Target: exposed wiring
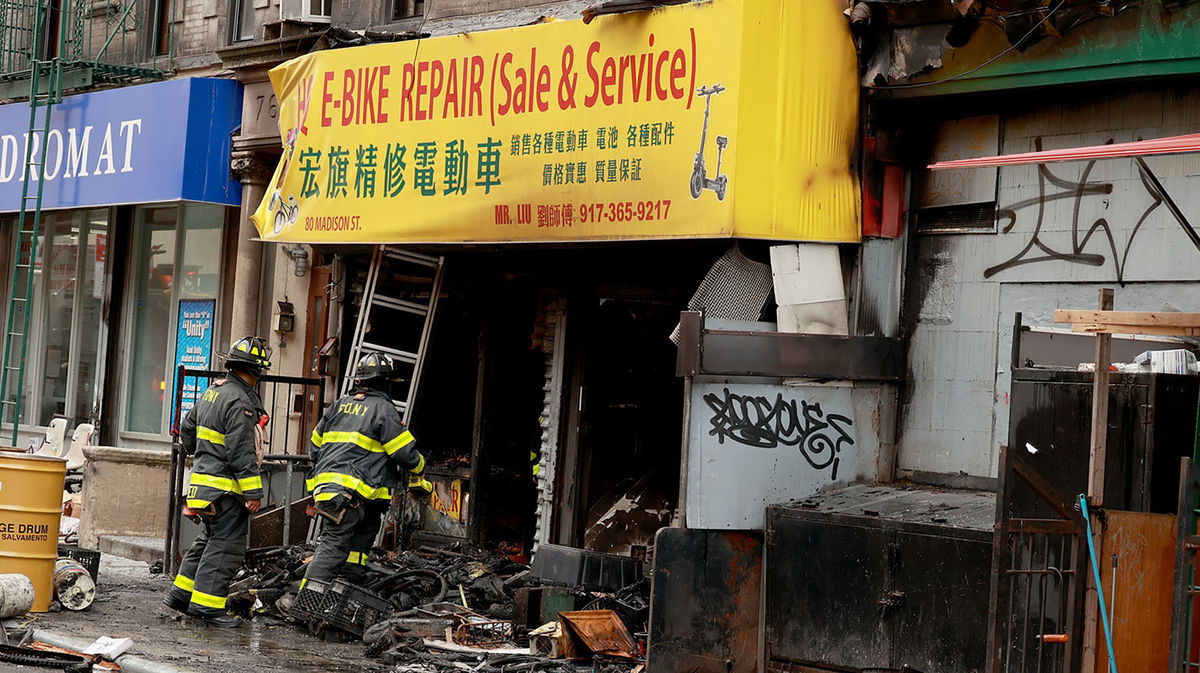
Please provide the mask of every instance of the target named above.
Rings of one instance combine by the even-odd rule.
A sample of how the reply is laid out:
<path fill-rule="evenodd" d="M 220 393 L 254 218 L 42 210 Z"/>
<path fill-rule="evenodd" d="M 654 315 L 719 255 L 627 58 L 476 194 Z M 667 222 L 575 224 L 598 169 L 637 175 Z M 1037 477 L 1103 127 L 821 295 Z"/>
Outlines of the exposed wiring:
<path fill-rule="evenodd" d="M 884 90 L 891 89 L 899 89 L 916 88 L 939 85 L 966 77 L 988 66 L 1009 54 L 1020 46 L 1054 15 L 1062 6 L 1066 4 L 1067 0 L 1061 0 L 1047 12 L 1045 16 L 1018 40 L 1014 42 L 1006 49 L 981 64 L 961 73 L 939 80 L 928 82 L 876 85 L 868 83 L 867 88 Z"/>
<path fill-rule="evenodd" d="M 422 8 L 423 10 L 420 24 L 418 26 L 415 32 L 417 35 L 415 48 L 412 61 L 412 65 L 415 69 L 418 59 L 423 39 L 421 36 L 429 20 L 429 10 L 423 4 Z"/>

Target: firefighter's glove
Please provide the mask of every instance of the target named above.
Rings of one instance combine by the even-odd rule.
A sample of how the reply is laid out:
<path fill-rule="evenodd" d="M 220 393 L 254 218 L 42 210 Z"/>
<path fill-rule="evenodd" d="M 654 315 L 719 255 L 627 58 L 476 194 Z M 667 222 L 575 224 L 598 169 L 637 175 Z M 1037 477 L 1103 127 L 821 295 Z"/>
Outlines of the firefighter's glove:
<path fill-rule="evenodd" d="M 418 453 L 419 461 L 417 465 L 409 470 L 408 471 L 410 475 L 419 476 L 423 475 L 426 467 L 426 460 L 424 455 Z"/>
<path fill-rule="evenodd" d="M 433 492 L 433 484 L 421 475 L 410 475 L 408 482 L 408 488 L 409 492 L 415 495 L 423 497 L 427 497 Z"/>

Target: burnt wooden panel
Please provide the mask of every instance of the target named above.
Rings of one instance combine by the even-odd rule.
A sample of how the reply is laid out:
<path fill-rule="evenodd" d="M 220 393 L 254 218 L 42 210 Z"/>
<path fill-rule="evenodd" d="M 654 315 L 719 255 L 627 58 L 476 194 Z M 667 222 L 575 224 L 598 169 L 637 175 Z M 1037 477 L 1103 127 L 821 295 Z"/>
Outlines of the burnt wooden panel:
<path fill-rule="evenodd" d="M 250 536 L 249 547 L 254 548 L 283 545 L 284 507 L 281 502 L 279 505 L 269 510 L 254 515 L 250 523 Z M 290 518 L 290 544 L 299 544 L 305 541 L 311 520 L 306 511 L 307 507 L 313 504 L 310 496 L 292 502 Z"/>
<path fill-rule="evenodd" d="M 761 534 L 752 532 L 664 528 L 657 534 L 647 662 L 647 673 L 756 673 L 757 667 L 763 545 Z"/>

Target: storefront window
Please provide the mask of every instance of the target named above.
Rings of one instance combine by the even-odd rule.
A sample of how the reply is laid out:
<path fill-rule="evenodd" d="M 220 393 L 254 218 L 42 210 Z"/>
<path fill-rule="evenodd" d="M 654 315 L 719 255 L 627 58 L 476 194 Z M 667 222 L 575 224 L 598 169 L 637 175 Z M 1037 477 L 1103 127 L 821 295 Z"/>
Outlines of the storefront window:
<path fill-rule="evenodd" d="M 82 220 L 82 212 L 51 213 L 44 223 L 46 234 L 41 244 L 45 248 L 40 291 L 43 295 L 41 366 L 32 371 L 39 371 L 40 403 L 36 421 L 37 425 L 47 425 L 54 416 L 63 414 L 66 408 L 71 369 L 71 329 L 73 322 L 75 297 L 78 292 L 76 277 L 80 255 L 79 238 Z"/>
<path fill-rule="evenodd" d="M 170 321 L 179 208 L 175 206 L 138 208 L 136 222 L 136 237 L 130 257 L 135 263 L 133 317 L 129 354 L 130 368 L 126 429 L 134 432 L 157 433 L 162 431 L 166 385 L 166 356 L 170 333 Z"/>
<path fill-rule="evenodd" d="M 46 425 L 57 416 L 64 416 L 73 424 L 95 421 L 95 405 L 97 397 L 97 373 L 104 335 L 102 310 L 105 285 L 105 260 L 109 209 L 84 210 L 44 213 L 34 269 L 34 287 L 26 362 L 26 374 L 23 384 L 22 423 L 32 425 Z M 13 328 L 19 332 L 23 327 L 23 302 L 18 305 Z M 25 271 L 18 269 L 17 296 L 25 296 Z M 15 230 L 15 219 L 5 219 L 5 226 Z M 13 343 L 14 354 L 19 352 L 21 345 L 19 339 Z M 21 252 L 23 263 L 28 257 L 27 243 Z"/>
<path fill-rule="evenodd" d="M 179 300 L 216 299 L 219 293 L 221 240 L 225 209 L 219 206 L 189 204 L 184 206 L 144 207 L 137 210 L 135 238 L 132 254 L 134 273 L 126 393 L 125 431 L 161 435 L 168 427 L 175 366 L 175 341 Z"/>
<path fill-rule="evenodd" d="M 182 285 L 181 295 L 186 298 L 216 298 L 219 289 L 220 277 L 220 254 L 222 242 L 222 230 L 225 213 L 224 208 L 199 204 L 189 204 L 184 206 L 184 231 L 186 244 L 183 251 L 182 267 L 181 271 Z"/>
<path fill-rule="evenodd" d="M 86 248 L 79 265 L 80 271 L 77 282 L 80 287 L 76 326 L 78 333 L 75 349 L 77 353 L 76 381 L 72 387 L 76 392 L 74 403 L 74 414 L 77 419 L 94 418 L 97 400 L 100 394 L 101 368 L 103 360 L 105 332 L 102 328 L 108 250 L 108 211 L 90 211 L 87 217 L 86 239 Z"/>

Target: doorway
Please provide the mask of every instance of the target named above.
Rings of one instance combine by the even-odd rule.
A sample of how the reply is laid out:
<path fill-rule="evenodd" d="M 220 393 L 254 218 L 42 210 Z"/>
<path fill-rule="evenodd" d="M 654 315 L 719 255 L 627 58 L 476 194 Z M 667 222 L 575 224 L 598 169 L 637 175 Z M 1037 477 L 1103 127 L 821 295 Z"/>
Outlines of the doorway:
<path fill-rule="evenodd" d="M 670 522 L 678 501 L 683 403 L 683 382 L 675 374 L 675 345 L 668 339 L 679 318 L 680 307 L 674 299 L 656 294 L 594 296 L 572 316 L 578 341 L 574 359 L 577 384 L 573 388 L 573 440 L 578 444 L 574 511 L 571 517 L 570 543 L 590 550 L 627 555 L 652 546 L 655 533 Z"/>

